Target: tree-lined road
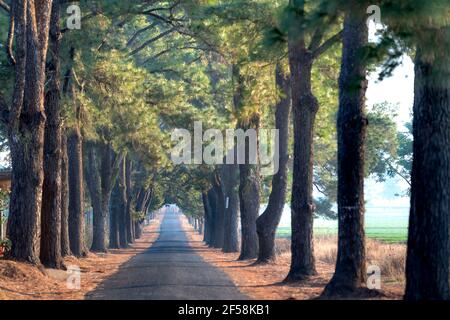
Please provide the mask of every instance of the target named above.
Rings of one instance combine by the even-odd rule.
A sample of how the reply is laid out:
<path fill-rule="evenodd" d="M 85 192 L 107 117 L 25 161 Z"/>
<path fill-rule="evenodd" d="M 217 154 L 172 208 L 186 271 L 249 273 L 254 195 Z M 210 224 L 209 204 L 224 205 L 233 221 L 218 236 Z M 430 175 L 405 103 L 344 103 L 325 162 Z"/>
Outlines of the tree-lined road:
<path fill-rule="evenodd" d="M 218 269 L 204 261 L 189 244 L 186 235 L 181 226 L 180 215 L 168 213 L 164 216 L 161 226 L 159 238 L 148 250 L 136 256 L 121 267 L 117 273 L 103 283 L 95 290 L 87 295 L 87 299 L 117 299 L 140 300 L 148 299 L 195 300 L 214 300 L 221 299 L 225 300 L 246 299 L 247 297 L 239 292 L 227 275 Z"/>

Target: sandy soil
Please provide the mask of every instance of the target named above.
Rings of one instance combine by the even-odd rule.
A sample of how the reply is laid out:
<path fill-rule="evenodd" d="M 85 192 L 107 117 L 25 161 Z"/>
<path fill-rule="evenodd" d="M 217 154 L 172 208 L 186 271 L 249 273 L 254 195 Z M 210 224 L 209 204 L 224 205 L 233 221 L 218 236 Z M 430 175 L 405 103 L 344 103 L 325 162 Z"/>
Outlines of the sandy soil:
<path fill-rule="evenodd" d="M 290 255 L 284 254 L 280 256 L 275 264 L 253 266 L 254 261 L 237 261 L 239 253 L 224 253 L 219 249 L 215 249 L 209 248 L 201 242 L 203 236 L 198 234 L 188 222 L 187 219 L 183 218 L 183 227 L 187 234 L 190 241 L 191 246 L 197 248 L 198 254 L 202 256 L 204 260 L 226 272 L 241 292 L 254 299 L 266 300 L 305 299 L 314 299 L 319 297 L 325 286 L 332 276 L 334 271 L 334 264 L 329 264 L 318 261 L 317 266 L 318 275 L 311 278 L 305 282 L 294 284 L 287 284 L 281 283 L 289 271 L 290 259 Z M 403 292 L 403 286 L 397 283 L 382 284 L 382 295 L 376 299 L 401 299 Z M 356 296 L 351 299 L 361 299 Z"/>
<path fill-rule="evenodd" d="M 74 265 L 79 267 L 81 271 L 81 288 L 77 290 L 68 289 L 67 284 L 67 279 L 68 275 L 67 271 L 38 268 L 25 263 L 21 263 L 5 260 L 0 260 L 0 300 L 77 300 L 84 299 L 86 294 L 96 288 L 98 284 L 118 271 L 120 266 L 136 255 L 149 248 L 157 240 L 162 217 L 160 216 L 153 220 L 144 230 L 143 237 L 127 249 L 111 250 L 106 254 L 94 254 L 90 253 L 87 258 L 80 259 L 69 257 L 65 259 L 65 265 L 68 266 Z"/>

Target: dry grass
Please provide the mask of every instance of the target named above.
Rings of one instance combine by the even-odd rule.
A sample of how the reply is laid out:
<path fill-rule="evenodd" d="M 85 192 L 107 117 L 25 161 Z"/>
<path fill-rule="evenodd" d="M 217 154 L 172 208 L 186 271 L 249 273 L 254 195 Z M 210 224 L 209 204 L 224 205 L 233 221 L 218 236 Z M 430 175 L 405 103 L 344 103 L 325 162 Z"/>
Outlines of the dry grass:
<path fill-rule="evenodd" d="M 235 253 L 224 254 L 220 249 L 211 249 L 202 244 L 202 236 L 198 235 L 185 219 L 182 226 L 187 232 L 192 248 L 199 248 L 198 253 L 207 262 L 223 270 L 232 280 L 240 291 L 251 298 L 260 300 L 311 299 L 318 298 L 326 285 L 333 275 L 337 250 L 336 237 L 326 236 L 315 238 L 315 245 L 316 267 L 318 274 L 301 283 L 287 284 L 283 282 L 289 270 L 291 256 L 290 251 L 290 239 L 278 239 L 276 244 L 277 260 L 274 264 L 262 265 L 253 265 L 254 260 L 237 261 L 239 254 Z M 376 264 L 381 268 L 383 297 L 379 299 L 401 299 L 404 289 L 403 278 L 405 255 L 405 245 L 387 244 L 369 240 L 367 244 L 368 264 Z M 355 295 L 354 299 L 362 299 Z"/>
<path fill-rule="evenodd" d="M 75 265 L 79 267 L 81 271 L 81 288 L 78 290 L 69 289 L 66 282 L 68 274 L 66 271 L 40 268 L 24 263 L 22 263 L 0 259 L 0 300 L 79 300 L 84 299 L 86 294 L 94 289 L 103 281 L 118 271 L 119 267 L 136 255 L 146 250 L 157 239 L 162 217 L 158 217 L 150 223 L 144 230 L 143 237 L 127 249 L 110 250 L 108 254 L 89 254 L 86 258 L 78 259 L 74 257 L 69 257 L 65 259 L 66 266 Z"/>
<path fill-rule="evenodd" d="M 367 238 L 366 246 L 367 266 L 374 265 L 378 266 L 385 281 L 404 283 L 404 279 L 406 256 L 406 245 L 402 244 L 395 244 L 385 243 Z M 337 236 L 317 236 L 314 240 L 315 245 L 314 247 L 316 260 L 331 265 L 335 265 L 337 253 Z M 290 239 L 276 239 L 276 251 L 279 258 L 285 260 L 286 258 L 290 259 Z"/>

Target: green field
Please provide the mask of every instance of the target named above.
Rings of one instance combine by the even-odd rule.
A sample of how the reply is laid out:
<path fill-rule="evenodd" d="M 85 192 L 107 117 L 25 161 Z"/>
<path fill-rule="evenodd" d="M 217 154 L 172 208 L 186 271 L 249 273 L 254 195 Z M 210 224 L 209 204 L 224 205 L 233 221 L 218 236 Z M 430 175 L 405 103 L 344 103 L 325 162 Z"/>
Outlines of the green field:
<path fill-rule="evenodd" d="M 381 215 L 374 216 L 369 214 L 366 218 L 366 227 L 365 229 L 367 237 L 386 242 L 405 242 L 407 239 L 407 224 L 408 226 L 407 216 L 394 216 Z M 314 231 L 316 235 L 333 235 L 337 234 L 337 221 L 333 221 L 322 219 L 315 219 Z M 277 237 L 285 238 L 291 236 L 291 228 L 289 227 L 283 226 L 278 228 L 277 233 Z"/>

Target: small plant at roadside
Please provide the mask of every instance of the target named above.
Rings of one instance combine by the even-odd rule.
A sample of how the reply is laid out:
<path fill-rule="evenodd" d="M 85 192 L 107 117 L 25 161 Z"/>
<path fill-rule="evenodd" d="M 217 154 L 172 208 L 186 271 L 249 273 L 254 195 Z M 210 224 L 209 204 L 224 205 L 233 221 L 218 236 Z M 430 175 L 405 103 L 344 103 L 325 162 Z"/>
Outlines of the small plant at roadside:
<path fill-rule="evenodd" d="M 0 256 L 5 255 L 3 254 L 11 250 L 12 246 L 12 242 L 8 239 L 2 239 L 4 240 L 0 240 Z"/>

